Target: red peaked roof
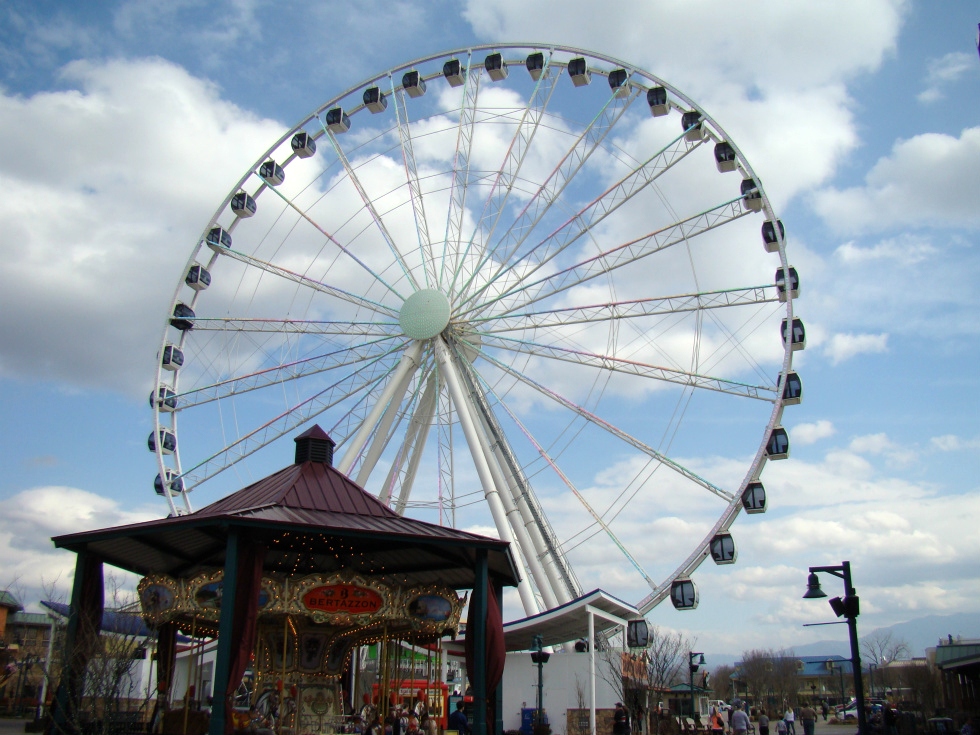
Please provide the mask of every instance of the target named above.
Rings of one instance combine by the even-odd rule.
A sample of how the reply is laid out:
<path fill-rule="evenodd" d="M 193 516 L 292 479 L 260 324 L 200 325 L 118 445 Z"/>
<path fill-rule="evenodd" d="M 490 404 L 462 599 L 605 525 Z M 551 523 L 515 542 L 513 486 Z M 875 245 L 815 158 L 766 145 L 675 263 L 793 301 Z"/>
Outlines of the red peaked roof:
<path fill-rule="evenodd" d="M 332 572 L 342 567 L 369 574 L 383 568 L 386 574 L 415 584 L 442 583 L 458 588 L 472 587 L 473 561 L 478 548 L 489 553 L 491 575 L 504 585 L 516 584 L 518 577 L 506 542 L 400 516 L 328 463 L 334 443 L 318 425 L 297 437 L 297 457 L 326 456 L 328 461 L 302 460 L 188 515 L 55 537 L 55 546 L 94 553 L 109 564 L 141 574 L 163 573 L 184 578 L 203 570 L 223 567 L 228 529 L 244 530 L 249 539 L 268 545 L 267 571 L 283 571 L 286 565 L 296 569 L 295 559 L 302 549 L 306 571 Z M 336 553 L 338 547 L 352 550 L 346 555 Z"/>

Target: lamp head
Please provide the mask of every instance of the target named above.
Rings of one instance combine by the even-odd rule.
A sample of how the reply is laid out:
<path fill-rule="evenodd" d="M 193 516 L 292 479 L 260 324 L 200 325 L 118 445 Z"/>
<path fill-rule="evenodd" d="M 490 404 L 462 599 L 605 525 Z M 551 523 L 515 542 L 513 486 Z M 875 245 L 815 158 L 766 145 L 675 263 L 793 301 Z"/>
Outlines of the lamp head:
<path fill-rule="evenodd" d="M 826 593 L 821 588 L 819 578 L 816 573 L 811 572 L 808 577 L 807 590 L 802 599 L 810 599 L 823 598 L 827 597 Z"/>

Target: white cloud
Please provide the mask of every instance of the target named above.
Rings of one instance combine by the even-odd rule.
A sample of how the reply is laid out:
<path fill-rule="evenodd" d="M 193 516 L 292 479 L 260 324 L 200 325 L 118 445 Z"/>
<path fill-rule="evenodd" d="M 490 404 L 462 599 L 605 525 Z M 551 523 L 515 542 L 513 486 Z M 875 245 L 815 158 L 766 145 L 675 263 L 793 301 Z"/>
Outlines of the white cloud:
<path fill-rule="evenodd" d="M 976 67 L 976 55 L 968 52 L 951 52 L 938 59 L 931 59 L 928 64 L 926 81 L 927 87 L 916 97 L 922 104 L 930 104 L 945 98 L 944 87 L 956 81 L 968 71 Z"/>
<path fill-rule="evenodd" d="M 73 88 L 24 98 L 0 94 L 0 225 L 5 234 L 5 256 L 0 266 L 0 282 L 7 305 L 0 320 L 0 373 L 61 380 L 77 385 L 106 385 L 140 392 L 148 384 L 169 300 L 191 248 L 223 195 L 264 148 L 282 133 L 282 126 L 256 117 L 219 99 L 215 87 L 160 59 L 134 62 L 73 63 L 64 70 L 63 80 Z"/>
<path fill-rule="evenodd" d="M 71 533 L 133 523 L 159 517 L 159 509 L 141 508 L 127 511 L 115 501 L 77 488 L 58 486 L 45 486 L 23 491 L 5 500 L 4 511 L 0 516 L 0 583 L 6 585 L 16 581 L 15 586 L 24 590 L 28 599 L 34 600 L 51 593 L 66 599 L 69 594 L 76 556 L 70 552 L 52 547 L 51 537 Z M 135 586 L 132 574 L 124 577 Z"/>
<path fill-rule="evenodd" d="M 805 423 L 794 426 L 791 431 L 791 438 L 793 444 L 806 445 L 812 444 L 822 439 L 832 436 L 836 433 L 833 423 L 827 420 L 820 420 L 814 423 Z"/>
<path fill-rule="evenodd" d="M 977 171 L 980 167 L 980 126 L 963 130 L 959 137 L 934 133 L 926 133 L 896 143 L 890 155 L 879 160 L 866 175 L 864 185 L 845 189 L 829 188 L 818 192 L 814 198 L 814 207 L 832 229 L 843 232 L 877 231 L 906 226 L 939 225 L 975 228 L 980 225 L 980 188 L 975 185 Z"/>
<path fill-rule="evenodd" d="M 824 350 L 834 366 L 861 354 L 873 354 L 882 353 L 887 350 L 888 334 L 834 334 L 824 346 Z"/>
<path fill-rule="evenodd" d="M 950 434 L 931 438 L 930 442 L 933 447 L 939 451 L 948 452 L 977 449 L 980 448 L 980 438 L 966 439 Z"/>

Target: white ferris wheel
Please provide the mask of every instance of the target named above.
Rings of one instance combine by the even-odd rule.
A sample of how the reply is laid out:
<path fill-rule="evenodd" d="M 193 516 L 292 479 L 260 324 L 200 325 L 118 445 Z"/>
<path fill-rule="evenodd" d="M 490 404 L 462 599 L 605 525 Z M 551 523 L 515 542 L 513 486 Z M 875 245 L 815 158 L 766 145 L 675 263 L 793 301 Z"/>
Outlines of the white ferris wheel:
<path fill-rule="evenodd" d="M 316 422 L 337 442 L 338 468 L 397 511 L 437 523 L 488 530 L 513 543 L 522 578 L 518 591 L 526 614 L 553 608 L 596 586 L 621 594 L 646 612 L 668 597 L 681 610 L 698 605 L 692 574 L 705 559 L 731 564 L 737 555 L 730 528 L 740 511 L 763 512 L 767 506 L 761 475 L 767 460 L 786 458 L 790 446 L 781 422 L 783 407 L 802 398 L 791 355 L 806 344 L 802 322 L 792 315 L 800 281 L 787 259 L 784 231 L 757 177 L 735 144 L 704 110 L 664 80 L 616 59 L 566 46 L 479 46 L 426 57 L 368 78 L 327 101 L 273 144 L 230 191 L 194 246 L 167 315 L 151 401 L 155 425 L 148 442 L 157 459 L 156 489 L 174 515 L 192 510 L 189 493 L 210 501 L 284 465 L 285 442 Z"/>

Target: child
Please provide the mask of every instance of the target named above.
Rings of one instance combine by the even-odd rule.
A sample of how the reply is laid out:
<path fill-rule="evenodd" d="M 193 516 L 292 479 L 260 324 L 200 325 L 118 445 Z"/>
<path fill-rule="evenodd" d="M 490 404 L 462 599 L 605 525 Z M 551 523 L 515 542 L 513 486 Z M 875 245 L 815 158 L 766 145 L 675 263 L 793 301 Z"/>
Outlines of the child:
<path fill-rule="evenodd" d="M 779 719 L 776 724 L 777 731 L 777 735 L 787 735 L 787 730 L 788 730 L 786 722 L 784 719 Z"/>

